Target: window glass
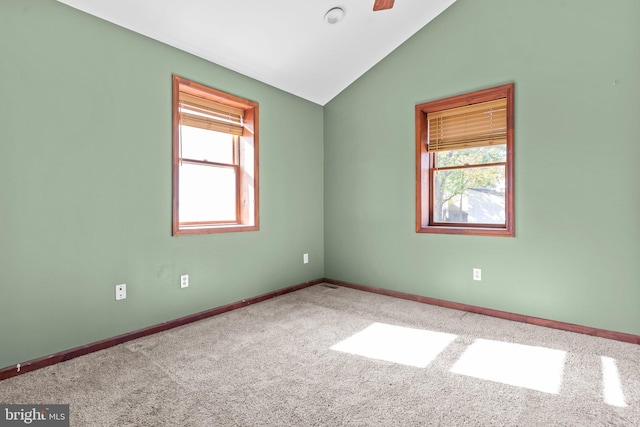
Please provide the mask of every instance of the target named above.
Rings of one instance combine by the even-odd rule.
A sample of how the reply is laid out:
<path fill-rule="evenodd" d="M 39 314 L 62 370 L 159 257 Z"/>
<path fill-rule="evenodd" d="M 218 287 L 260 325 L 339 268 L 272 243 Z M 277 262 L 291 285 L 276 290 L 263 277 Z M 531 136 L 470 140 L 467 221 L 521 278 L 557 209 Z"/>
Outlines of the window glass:
<path fill-rule="evenodd" d="M 228 164 L 234 164 L 234 136 L 226 133 L 214 131 L 188 126 L 180 126 L 181 152 L 181 157 L 189 159 Z"/>
<path fill-rule="evenodd" d="M 475 165 L 502 162 L 506 162 L 506 144 L 495 145 L 458 150 L 440 151 L 436 153 L 436 167 Z"/>
<path fill-rule="evenodd" d="M 179 173 L 180 191 L 180 209 L 179 213 L 181 222 L 187 223 L 196 222 L 234 222 L 236 217 L 236 168 L 184 163 L 180 167 Z"/>
<path fill-rule="evenodd" d="M 433 221 L 438 222 L 467 223 L 474 224 L 505 224 L 505 166 L 488 166 L 486 167 L 474 167 L 461 169 L 439 170 L 434 171 L 434 194 Z"/>

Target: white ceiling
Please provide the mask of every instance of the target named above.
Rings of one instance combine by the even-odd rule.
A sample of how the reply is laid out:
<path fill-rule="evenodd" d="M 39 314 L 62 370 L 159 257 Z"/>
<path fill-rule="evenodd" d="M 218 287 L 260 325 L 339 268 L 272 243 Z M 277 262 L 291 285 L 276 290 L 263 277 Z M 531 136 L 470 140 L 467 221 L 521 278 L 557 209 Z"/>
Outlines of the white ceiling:
<path fill-rule="evenodd" d="M 107 0 L 57 0 L 68 5 L 200 57 L 321 105 L 326 103 L 452 4 L 456 0 L 397 0 L 393 9 L 373 12 L 373 0 Z M 339 23 L 331 25 L 324 21 L 325 12 L 336 6 L 344 8 L 345 18 Z"/>

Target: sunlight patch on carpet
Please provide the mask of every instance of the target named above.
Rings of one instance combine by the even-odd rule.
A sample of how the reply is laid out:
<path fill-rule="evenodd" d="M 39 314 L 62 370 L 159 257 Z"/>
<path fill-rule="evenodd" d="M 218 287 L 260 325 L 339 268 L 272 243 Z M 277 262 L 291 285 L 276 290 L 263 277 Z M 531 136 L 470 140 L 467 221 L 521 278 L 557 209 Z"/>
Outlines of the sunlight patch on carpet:
<path fill-rule="evenodd" d="M 603 391 L 605 403 L 613 406 L 622 407 L 626 407 L 628 406 L 626 402 L 622 387 L 619 373 L 615 359 L 609 357 L 601 356 L 603 381 Z"/>
<path fill-rule="evenodd" d="M 540 391 L 553 394 L 559 394 L 561 386 L 566 355 L 565 351 L 533 346 L 481 339 L 477 339 L 473 344 L 468 347 L 451 369 L 451 372 L 477 378 Z"/>
<path fill-rule="evenodd" d="M 387 361 L 415 367 L 424 368 L 433 360 L 451 343 L 456 339 L 457 335 L 379 323 L 375 323 L 347 339 L 340 342 L 331 347 L 332 350 L 348 353 L 374 359 Z"/>

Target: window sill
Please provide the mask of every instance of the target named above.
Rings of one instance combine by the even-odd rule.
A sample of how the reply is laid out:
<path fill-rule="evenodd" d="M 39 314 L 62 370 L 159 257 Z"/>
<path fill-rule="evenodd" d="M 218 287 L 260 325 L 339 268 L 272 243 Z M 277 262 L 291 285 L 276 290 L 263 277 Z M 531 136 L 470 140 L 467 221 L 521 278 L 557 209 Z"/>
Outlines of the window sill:
<path fill-rule="evenodd" d="M 469 227 L 441 226 L 427 226 L 425 227 L 418 227 L 416 230 L 417 233 L 444 234 L 468 235 L 487 236 L 516 237 L 513 228 L 491 228 Z"/>
<path fill-rule="evenodd" d="M 238 232 L 259 231 L 259 225 L 227 224 L 224 225 L 196 226 L 179 228 L 179 229 L 173 231 L 173 235 L 184 235 L 207 234 L 211 234 L 233 232 Z"/>

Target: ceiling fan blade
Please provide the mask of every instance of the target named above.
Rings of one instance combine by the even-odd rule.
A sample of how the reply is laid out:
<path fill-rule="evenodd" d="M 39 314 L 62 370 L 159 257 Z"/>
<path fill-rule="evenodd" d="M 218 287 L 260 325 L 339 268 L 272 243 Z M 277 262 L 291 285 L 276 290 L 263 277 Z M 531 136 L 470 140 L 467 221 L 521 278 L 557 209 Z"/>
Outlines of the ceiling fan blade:
<path fill-rule="evenodd" d="M 376 11 L 388 9 L 390 9 L 393 7 L 394 3 L 395 0 L 375 0 L 374 7 L 373 5 L 373 10 Z"/>

